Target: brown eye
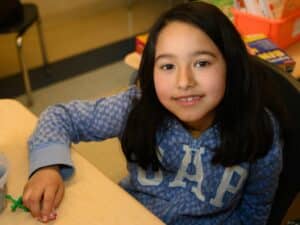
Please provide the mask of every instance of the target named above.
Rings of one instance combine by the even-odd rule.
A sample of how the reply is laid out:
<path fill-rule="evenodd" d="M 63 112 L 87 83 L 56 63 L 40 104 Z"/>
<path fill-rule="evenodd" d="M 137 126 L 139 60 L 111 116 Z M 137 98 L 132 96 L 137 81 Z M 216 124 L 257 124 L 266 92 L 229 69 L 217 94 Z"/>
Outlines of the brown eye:
<path fill-rule="evenodd" d="M 199 68 L 207 66 L 210 64 L 208 61 L 198 61 L 194 63 L 194 66 L 197 68 Z"/>
<path fill-rule="evenodd" d="M 162 70 L 170 70 L 174 68 L 175 66 L 172 64 L 165 64 L 160 67 Z"/>

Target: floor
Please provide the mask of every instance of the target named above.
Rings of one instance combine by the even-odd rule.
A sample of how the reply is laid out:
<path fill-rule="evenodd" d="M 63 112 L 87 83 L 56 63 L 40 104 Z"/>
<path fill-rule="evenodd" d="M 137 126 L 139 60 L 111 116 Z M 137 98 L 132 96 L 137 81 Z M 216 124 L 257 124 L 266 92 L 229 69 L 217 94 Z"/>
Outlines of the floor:
<path fill-rule="evenodd" d="M 95 70 L 78 75 L 73 78 L 68 79 L 63 81 L 52 84 L 43 88 L 33 91 L 34 103 L 32 106 L 28 107 L 34 114 L 38 116 L 47 106 L 52 105 L 56 103 L 67 102 L 71 100 L 78 99 L 94 99 L 111 94 L 117 93 L 119 91 L 126 88 L 128 86 L 133 70 L 122 61 L 121 61 L 100 68 Z M 26 105 L 27 99 L 24 94 L 17 97 L 16 99 Z"/>

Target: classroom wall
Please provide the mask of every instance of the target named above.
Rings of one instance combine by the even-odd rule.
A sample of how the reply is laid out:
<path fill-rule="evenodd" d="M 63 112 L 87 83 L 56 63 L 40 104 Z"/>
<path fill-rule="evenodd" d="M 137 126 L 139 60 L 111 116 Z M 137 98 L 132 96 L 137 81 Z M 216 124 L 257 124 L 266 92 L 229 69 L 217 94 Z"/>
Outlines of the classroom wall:
<path fill-rule="evenodd" d="M 84 48 L 76 45 L 75 40 L 70 40 L 75 36 L 70 33 L 65 36 L 69 38 L 70 45 L 71 43 L 75 47 L 65 48 L 66 44 L 63 45 L 60 50 L 56 49 L 55 32 L 57 31 L 56 27 L 67 24 L 71 24 L 70 27 L 66 27 L 66 30 L 71 29 L 76 30 L 76 25 L 81 26 L 79 18 L 77 16 L 79 11 L 83 20 L 88 18 L 89 14 L 96 13 L 106 12 L 115 7 L 123 7 L 126 11 L 127 4 L 131 0 L 71 0 L 20 0 L 24 3 L 34 3 L 38 5 L 40 14 L 42 19 L 45 37 L 48 53 L 48 57 L 50 62 L 56 61 L 87 50 L 91 47 L 96 47 L 89 45 L 87 38 L 84 43 L 77 43 L 87 47 Z M 19 67 L 16 50 L 15 41 L 16 34 L 0 34 L 0 79 L 7 76 L 19 72 Z M 29 68 L 34 68 L 42 65 L 42 61 L 41 56 L 37 33 L 36 26 L 32 26 L 24 36 L 24 52 L 26 63 Z M 78 21 L 74 23 L 70 23 L 72 19 Z M 118 39 L 120 38 L 120 34 L 116 34 Z M 62 35 L 59 31 L 56 35 Z M 126 17 L 126 12 L 123 13 Z M 78 35 L 83 35 L 79 33 Z"/>
<path fill-rule="evenodd" d="M 73 10 L 77 8 L 95 6 L 95 7 L 103 9 L 103 10 L 122 5 L 126 5 L 128 1 L 129 0 L 75 0 L 71 0 L 73 1 L 67 0 L 20 0 L 24 3 L 28 2 L 29 3 L 31 2 L 37 4 L 39 7 L 41 14 L 44 18 L 49 16 L 51 17 L 56 15 L 57 14 L 67 12 L 70 10 Z"/>

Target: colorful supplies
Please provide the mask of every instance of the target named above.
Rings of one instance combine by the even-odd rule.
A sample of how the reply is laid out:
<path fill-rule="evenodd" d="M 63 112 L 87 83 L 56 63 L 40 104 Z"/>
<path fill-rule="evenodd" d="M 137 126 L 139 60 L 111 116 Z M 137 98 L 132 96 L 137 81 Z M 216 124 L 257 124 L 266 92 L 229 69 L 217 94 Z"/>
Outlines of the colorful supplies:
<path fill-rule="evenodd" d="M 289 73 L 291 73 L 292 72 L 294 68 L 296 63 L 295 62 L 291 57 L 286 54 L 286 52 L 279 48 L 268 38 L 263 34 L 256 34 L 254 35 L 250 35 L 244 36 L 244 40 L 247 45 L 250 54 L 257 55 L 257 56 L 274 64 L 281 68 L 285 71 Z"/>

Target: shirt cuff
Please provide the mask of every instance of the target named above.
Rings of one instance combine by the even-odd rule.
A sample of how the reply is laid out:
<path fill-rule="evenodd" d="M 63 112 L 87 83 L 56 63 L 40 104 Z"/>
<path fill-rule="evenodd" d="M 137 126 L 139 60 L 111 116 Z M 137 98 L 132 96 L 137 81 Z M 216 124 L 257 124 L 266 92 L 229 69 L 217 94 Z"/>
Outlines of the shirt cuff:
<path fill-rule="evenodd" d="M 63 179 L 65 180 L 72 176 L 74 172 L 74 168 L 73 163 L 71 159 L 71 156 L 69 147 L 61 144 L 55 144 L 53 145 L 52 145 L 31 151 L 29 158 L 30 160 L 29 174 L 30 176 L 37 170 L 43 167 L 54 165 L 59 165 L 60 169 L 60 173 Z"/>

